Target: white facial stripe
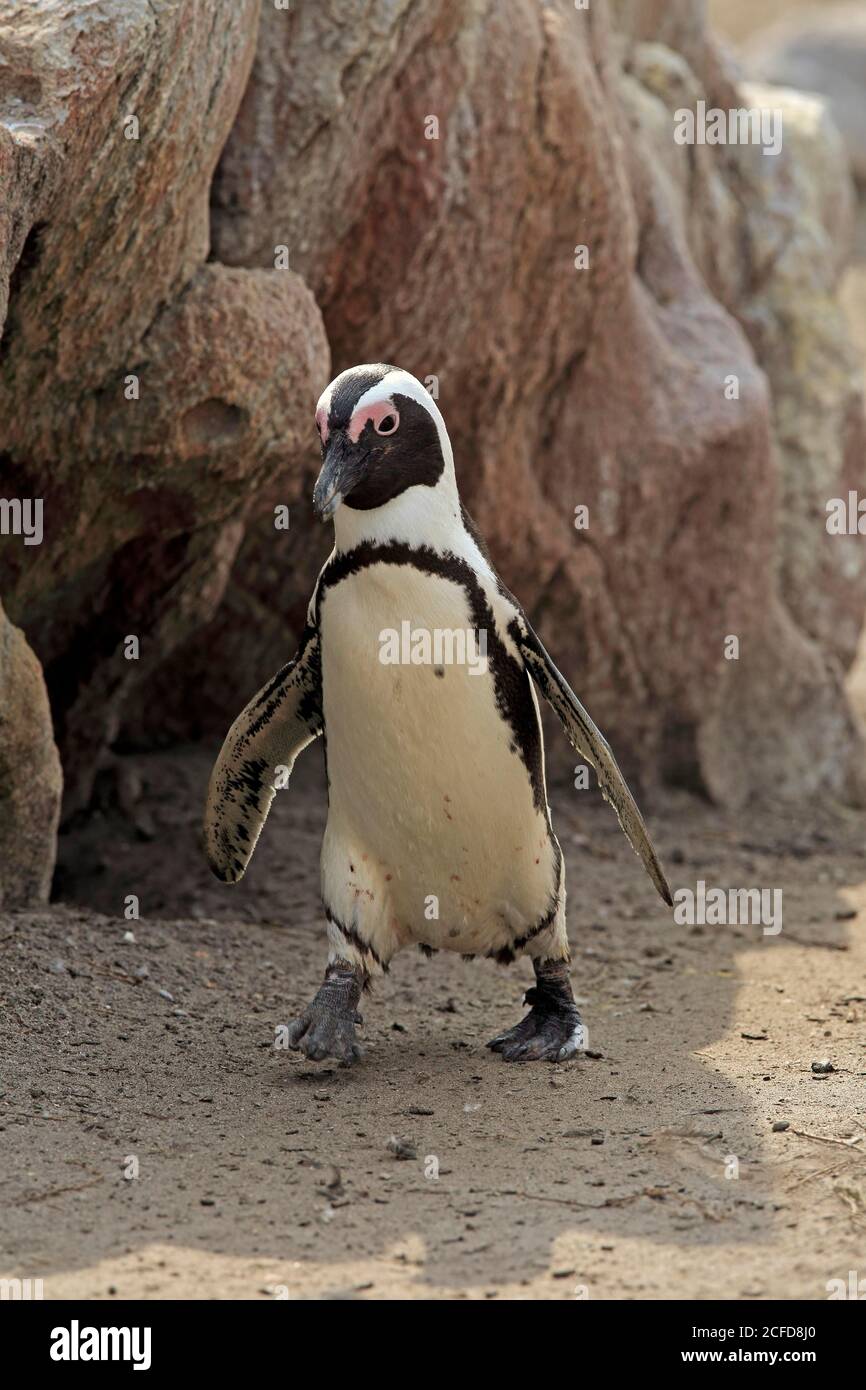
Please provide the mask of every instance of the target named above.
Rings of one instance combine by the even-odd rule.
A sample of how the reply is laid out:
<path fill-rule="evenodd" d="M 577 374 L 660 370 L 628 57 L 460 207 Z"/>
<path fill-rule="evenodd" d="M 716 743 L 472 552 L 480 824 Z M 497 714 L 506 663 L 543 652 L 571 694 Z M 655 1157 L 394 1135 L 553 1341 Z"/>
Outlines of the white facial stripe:
<path fill-rule="evenodd" d="M 337 378 L 328 385 L 319 397 L 316 408 L 316 414 L 323 410 L 326 421 L 330 411 L 330 404 Z"/>
<path fill-rule="evenodd" d="M 340 385 L 349 382 L 354 378 L 361 378 L 368 377 L 370 373 L 383 370 L 382 364 L 361 364 L 346 369 L 333 379 L 321 394 L 317 403 L 317 410 L 324 409 L 327 416 L 329 415 L 334 393 Z"/>

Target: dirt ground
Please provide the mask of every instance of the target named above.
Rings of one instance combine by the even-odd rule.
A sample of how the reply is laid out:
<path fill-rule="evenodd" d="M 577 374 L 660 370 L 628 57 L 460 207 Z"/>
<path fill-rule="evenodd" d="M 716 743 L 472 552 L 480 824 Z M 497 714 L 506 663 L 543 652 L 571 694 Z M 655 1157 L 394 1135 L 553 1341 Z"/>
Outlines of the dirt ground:
<path fill-rule="evenodd" d="M 318 894 L 318 848 L 326 810 L 319 749 L 308 750 L 274 810 L 246 881 L 230 889 L 211 879 L 199 847 L 201 803 L 214 750 L 189 748 L 139 758 L 144 787 L 137 828 L 112 808 L 62 838 L 59 884 L 66 905 L 0 917 L 0 1001 L 6 1023 L 0 1091 L 3 1214 L 0 1277 L 43 1278 L 45 1297 L 413 1298 L 825 1298 L 827 1281 L 864 1268 L 866 1241 L 866 903 L 865 818 L 840 808 L 727 817 L 685 793 L 669 792 L 646 809 L 673 884 L 782 888 L 784 921 L 778 937 L 758 926 L 675 926 L 596 792 L 553 788 L 554 817 L 567 856 L 574 985 L 589 1027 L 591 1054 L 567 1065 L 506 1065 L 482 1044 L 520 1017 L 531 968 L 406 952 L 364 1003 L 366 1059 L 351 1072 L 274 1049 L 275 1032 L 315 991 L 326 951 Z M 123 919 L 127 895 L 140 897 L 140 921 Z M 404 1141 L 410 1157 L 397 1157 L 391 1137 Z"/>

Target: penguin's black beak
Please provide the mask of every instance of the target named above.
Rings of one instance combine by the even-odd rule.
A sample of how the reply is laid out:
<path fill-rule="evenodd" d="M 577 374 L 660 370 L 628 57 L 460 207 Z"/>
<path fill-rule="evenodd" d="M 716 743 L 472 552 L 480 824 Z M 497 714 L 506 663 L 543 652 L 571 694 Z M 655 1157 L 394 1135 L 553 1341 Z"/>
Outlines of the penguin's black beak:
<path fill-rule="evenodd" d="M 335 433 L 331 437 L 325 449 L 321 470 L 314 489 L 313 498 L 314 508 L 324 522 L 332 517 L 342 502 L 366 473 L 367 454 L 348 440 L 343 432 Z"/>

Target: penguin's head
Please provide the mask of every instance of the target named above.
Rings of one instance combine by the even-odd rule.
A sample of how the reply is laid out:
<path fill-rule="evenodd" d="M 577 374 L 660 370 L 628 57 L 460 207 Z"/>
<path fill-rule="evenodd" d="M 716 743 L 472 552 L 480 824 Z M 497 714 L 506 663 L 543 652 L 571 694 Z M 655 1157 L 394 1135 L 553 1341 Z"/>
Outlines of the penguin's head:
<path fill-rule="evenodd" d="M 382 363 L 357 366 L 344 371 L 331 382 L 317 402 L 316 423 L 322 450 L 322 466 L 313 494 L 314 507 L 324 521 L 333 516 L 341 505 L 364 511 L 381 507 L 414 486 L 435 487 L 452 455 L 444 423 L 432 397 L 415 377 L 403 370 Z"/>

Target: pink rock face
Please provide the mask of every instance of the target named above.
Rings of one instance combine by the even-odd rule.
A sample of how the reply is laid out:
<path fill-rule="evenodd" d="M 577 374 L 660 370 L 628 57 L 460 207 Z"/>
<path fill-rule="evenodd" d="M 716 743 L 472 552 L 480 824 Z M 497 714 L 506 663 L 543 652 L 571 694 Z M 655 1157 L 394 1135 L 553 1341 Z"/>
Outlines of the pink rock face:
<path fill-rule="evenodd" d="M 99 758 L 117 734 L 125 703 L 184 637 L 200 629 L 220 603 L 250 507 L 278 469 L 297 490 L 301 472 L 316 465 L 308 421 L 310 405 L 329 377 L 329 354 L 318 308 L 299 276 L 287 270 L 230 269 L 209 261 L 209 194 L 213 171 L 247 81 L 256 39 L 258 0 L 238 0 L 214 23 L 210 0 L 176 6 L 139 0 L 106 0 L 98 6 L 16 4 L 0 16 L 4 60 L 0 104 L 0 309 L 6 310 L 0 347 L 0 496 L 43 499 L 45 535 L 38 548 L 4 541 L 0 558 L 0 590 L 45 667 L 66 775 L 66 811 L 86 804 Z M 129 636 L 138 640 L 138 655 L 127 656 Z"/>
<path fill-rule="evenodd" d="M 459 484 L 505 579 L 538 623 L 544 639 L 628 764 L 734 803 L 755 792 L 802 794 L 822 787 L 859 797 L 862 751 L 840 682 L 862 622 L 866 577 L 863 559 L 827 543 L 824 506 L 854 476 L 864 485 L 863 418 L 855 361 L 830 310 L 838 265 L 819 248 L 845 235 L 845 215 L 822 219 L 813 202 L 845 209 L 848 187 L 827 141 L 792 140 L 775 164 L 755 149 L 681 148 L 673 142 L 674 111 L 700 98 L 726 108 L 743 101 L 707 33 L 697 3 L 642 4 L 627 11 L 511 0 L 482 14 L 458 0 L 396 8 L 379 0 L 357 26 L 342 25 L 335 3 L 301 8 L 291 19 L 266 9 L 252 77 L 214 183 L 214 245 L 227 263 L 264 266 L 276 240 L 285 243 L 321 305 L 337 370 L 360 360 L 390 360 L 434 383 L 454 446 Z M 828 339 L 798 362 L 782 355 L 793 322 L 804 347 L 818 296 Z M 797 397 L 810 398 L 810 468 L 790 445 L 805 422 Z M 260 561 L 242 551 L 238 572 L 247 586 Z M 285 612 L 296 595 L 295 574 L 280 584 Z M 800 307 L 797 284 L 808 265 L 811 288 Z M 818 171 L 818 143 L 829 168 Z"/>

